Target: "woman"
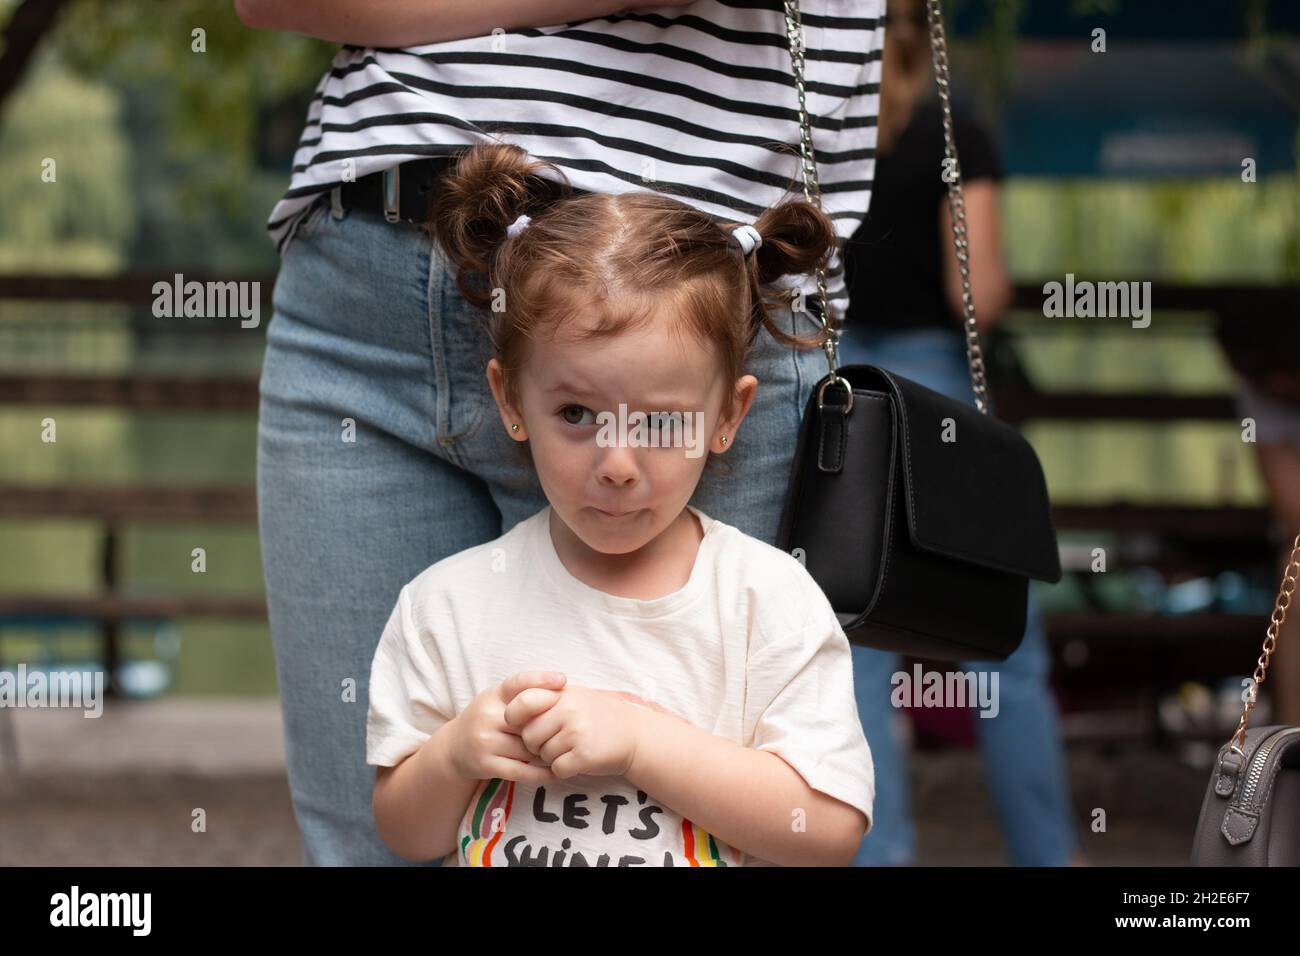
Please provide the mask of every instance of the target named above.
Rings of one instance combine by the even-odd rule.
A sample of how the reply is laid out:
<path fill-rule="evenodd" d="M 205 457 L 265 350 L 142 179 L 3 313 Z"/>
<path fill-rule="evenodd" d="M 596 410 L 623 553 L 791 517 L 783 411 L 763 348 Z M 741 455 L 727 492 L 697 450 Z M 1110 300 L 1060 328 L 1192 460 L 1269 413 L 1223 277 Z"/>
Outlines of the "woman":
<path fill-rule="evenodd" d="M 844 250 L 852 297 L 839 352 L 842 364 L 877 364 L 966 403 L 973 403 L 963 331 L 962 286 L 953 247 L 943 171 L 943 125 L 939 100 L 919 101 L 931 81 L 931 60 L 923 2 L 891 2 L 884 58 L 876 175 L 879 190 L 869 216 Z M 997 717 L 975 717 L 990 786 L 1014 864 L 1059 866 L 1070 862 L 1076 843 L 1057 717 L 1047 682 L 1049 663 L 1040 610 L 1031 598 L 1026 634 L 1020 647 L 1001 664 L 977 663 L 959 665 L 966 670 L 997 670 L 1000 707 Z M 878 779 L 875 828 L 864 840 L 854 865 L 911 864 L 915 854 L 915 837 L 910 817 L 908 780 L 900 745 L 891 732 L 895 714 L 890 705 L 891 675 L 899 669 L 899 655 L 855 646 L 855 688 L 864 729 L 872 748 Z M 970 248 L 969 263 L 973 301 L 981 331 L 995 323 L 1010 301 L 1010 287 L 998 251 L 998 162 L 991 142 L 974 122 L 956 112 L 954 136 L 961 165 Z"/>
<path fill-rule="evenodd" d="M 796 154 L 771 144 L 798 144 L 798 112 L 781 3 L 762 9 L 713 2 L 641 5 L 630 12 L 611 2 L 490 0 L 437 4 L 422 0 L 239 0 L 243 22 L 358 44 L 341 48 L 310 107 L 290 186 L 267 223 L 282 256 L 262 375 L 258 455 L 259 515 L 268 604 L 284 718 L 290 788 L 309 864 L 402 863 L 377 837 L 370 807 L 374 773 L 364 762 L 366 675 L 387 616 L 405 582 L 448 555 L 493 539 L 547 504 L 525 448 L 501 435 L 485 371 L 490 354 L 486 317 L 462 299 L 443 250 L 424 222 L 448 156 L 484 140 L 505 140 L 556 164 L 577 189 L 611 192 L 645 189 L 667 192 L 721 219 L 748 223 L 799 182 Z M 844 239 L 859 225 L 869 203 L 882 26 L 880 0 L 804 0 L 809 113 L 813 115 L 824 207 Z M 825 361 L 820 351 L 793 352 L 763 331 L 747 368 L 760 382 L 744 431 L 727 453 L 736 481 L 726 493 L 706 476 L 691 501 L 704 512 L 767 542 L 774 541 L 800 417 Z M 829 295 L 841 315 L 848 301 L 838 256 L 829 274 Z M 780 326 L 802 334 L 815 330 L 814 319 L 784 308 Z"/>

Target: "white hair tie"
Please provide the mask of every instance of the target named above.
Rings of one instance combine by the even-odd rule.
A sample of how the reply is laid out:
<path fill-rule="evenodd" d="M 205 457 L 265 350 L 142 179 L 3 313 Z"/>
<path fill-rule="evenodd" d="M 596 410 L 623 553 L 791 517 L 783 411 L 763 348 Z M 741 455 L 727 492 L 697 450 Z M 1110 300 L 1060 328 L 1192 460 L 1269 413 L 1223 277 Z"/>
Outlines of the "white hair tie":
<path fill-rule="evenodd" d="M 756 249 L 762 246 L 762 236 L 753 225 L 744 224 L 733 229 L 732 234 L 741 245 L 743 254 L 746 258 Z"/>
<path fill-rule="evenodd" d="M 507 234 L 509 238 L 513 238 L 528 227 L 532 221 L 530 216 L 526 214 L 521 214 L 512 224 L 507 227 Z"/>

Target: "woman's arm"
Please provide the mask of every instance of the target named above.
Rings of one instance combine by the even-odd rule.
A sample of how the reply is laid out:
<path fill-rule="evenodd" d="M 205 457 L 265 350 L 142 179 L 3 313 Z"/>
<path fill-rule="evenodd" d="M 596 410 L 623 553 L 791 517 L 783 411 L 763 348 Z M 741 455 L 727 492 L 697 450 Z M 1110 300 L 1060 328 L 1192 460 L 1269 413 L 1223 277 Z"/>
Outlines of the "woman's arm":
<path fill-rule="evenodd" d="M 233 0 L 239 18 L 248 27 L 299 33 L 326 41 L 374 47 L 402 47 L 488 35 L 496 28 L 536 27 L 605 16 L 634 8 L 684 6 L 692 0 L 509 0 Z"/>
<path fill-rule="evenodd" d="M 971 290 L 978 330 L 983 331 L 991 327 L 1000 319 L 1012 300 L 1012 288 L 1003 265 L 1000 240 L 999 186 L 994 179 L 980 179 L 964 185 Z M 952 239 L 952 221 L 946 196 L 940 203 L 941 238 L 944 248 L 943 254 L 945 291 L 952 308 L 958 316 L 964 316 L 961 278 Z"/>
<path fill-rule="evenodd" d="M 636 752 L 625 779 L 727 844 L 778 865 L 847 866 L 856 853 L 866 828 L 866 818 L 860 810 L 810 787 L 790 765 L 774 753 L 743 747 L 666 714 L 647 710 L 637 737 Z"/>
<path fill-rule="evenodd" d="M 455 849 L 459 823 L 479 782 L 459 776 L 454 769 L 448 745 L 453 733 L 452 721 L 445 724 L 434 733 L 415 751 L 394 767 L 378 767 L 373 796 L 373 809 L 378 832 L 384 843 L 394 852 L 408 860 L 431 860 L 445 855 Z"/>

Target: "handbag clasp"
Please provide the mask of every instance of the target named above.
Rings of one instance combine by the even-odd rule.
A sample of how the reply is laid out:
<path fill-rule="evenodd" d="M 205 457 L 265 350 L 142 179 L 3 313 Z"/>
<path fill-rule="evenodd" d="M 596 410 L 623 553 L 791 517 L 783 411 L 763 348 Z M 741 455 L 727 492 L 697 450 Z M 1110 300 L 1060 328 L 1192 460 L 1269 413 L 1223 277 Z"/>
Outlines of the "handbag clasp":
<path fill-rule="evenodd" d="M 853 390 L 851 385 L 848 380 L 837 374 L 832 374 L 832 376 L 826 379 L 819 388 L 817 394 L 817 406 L 820 411 L 824 406 L 824 395 L 826 388 L 832 384 L 838 383 L 842 385 L 847 395 L 847 401 L 845 409 L 845 415 L 852 411 L 853 403 Z"/>

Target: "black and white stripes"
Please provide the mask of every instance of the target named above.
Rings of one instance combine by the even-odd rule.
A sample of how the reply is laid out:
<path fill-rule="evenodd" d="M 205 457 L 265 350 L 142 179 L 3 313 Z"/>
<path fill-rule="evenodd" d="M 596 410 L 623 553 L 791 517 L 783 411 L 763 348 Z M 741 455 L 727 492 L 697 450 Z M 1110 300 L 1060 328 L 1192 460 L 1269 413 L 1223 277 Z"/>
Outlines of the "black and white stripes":
<path fill-rule="evenodd" d="M 647 188 L 667 193 L 721 218 L 746 223 L 787 194 L 803 196 L 797 159 L 798 113 L 781 0 L 702 0 L 684 7 L 650 9 L 602 18 L 402 49 L 342 47 L 317 88 L 295 156 L 290 187 L 269 218 L 268 232 L 282 251 L 299 217 L 318 194 L 349 176 L 361 177 L 412 158 L 449 153 L 485 139 L 511 142 L 559 166 L 575 188 L 612 193 Z M 842 239 L 851 236 L 867 211 L 872 183 L 883 34 L 883 0 L 802 0 L 808 96 L 823 204 Z M 837 255 L 828 274 L 829 294 L 841 315 L 848 306 L 841 261 Z M 798 283 L 810 291 L 816 286 L 809 276 Z"/>

